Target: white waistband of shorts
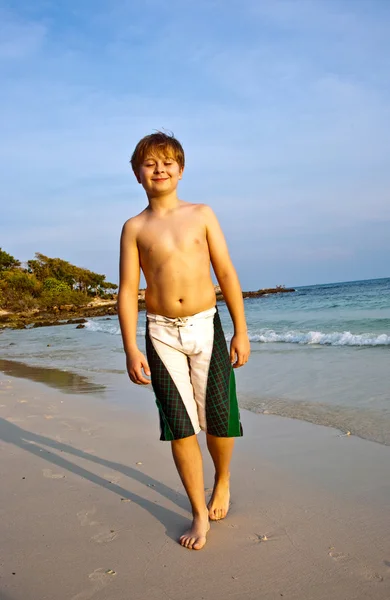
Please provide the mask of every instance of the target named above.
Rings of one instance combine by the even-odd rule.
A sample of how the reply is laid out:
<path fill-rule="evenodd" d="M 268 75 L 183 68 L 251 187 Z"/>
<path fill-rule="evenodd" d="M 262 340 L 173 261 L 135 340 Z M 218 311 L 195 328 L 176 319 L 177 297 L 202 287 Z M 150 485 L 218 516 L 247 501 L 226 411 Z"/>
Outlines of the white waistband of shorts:
<path fill-rule="evenodd" d="M 148 320 L 162 325 L 181 326 L 185 326 L 189 325 L 194 321 L 202 319 L 207 319 L 213 317 L 217 310 L 215 306 L 209 309 L 190 316 L 184 317 L 171 318 L 147 312 L 146 315 Z"/>

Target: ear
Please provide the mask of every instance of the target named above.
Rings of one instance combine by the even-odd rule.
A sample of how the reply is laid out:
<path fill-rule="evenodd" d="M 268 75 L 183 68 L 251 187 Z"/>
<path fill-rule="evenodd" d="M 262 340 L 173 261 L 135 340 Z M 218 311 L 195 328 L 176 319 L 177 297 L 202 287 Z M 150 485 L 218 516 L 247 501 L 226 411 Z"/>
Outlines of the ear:
<path fill-rule="evenodd" d="M 183 166 L 180 170 L 179 175 L 179 180 L 182 179 L 183 174 L 184 170 L 184 168 Z"/>
<path fill-rule="evenodd" d="M 141 180 L 140 179 L 139 174 L 134 171 L 134 174 L 136 178 L 138 183 L 141 184 Z"/>

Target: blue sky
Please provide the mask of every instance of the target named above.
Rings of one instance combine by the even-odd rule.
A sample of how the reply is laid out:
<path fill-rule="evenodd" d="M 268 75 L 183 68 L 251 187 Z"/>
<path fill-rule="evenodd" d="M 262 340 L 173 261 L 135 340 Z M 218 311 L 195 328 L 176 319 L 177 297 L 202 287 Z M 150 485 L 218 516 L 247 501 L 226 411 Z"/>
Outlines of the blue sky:
<path fill-rule="evenodd" d="M 173 131 L 186 150 L 187 167 L 179 192 L 182 199 L 211 204 L 222 224 L 244 289 L 256 289 L 278 284 L 297 285 L 390 276 L 390 3 L 385 0 L 182 0 L 137 2 L 122 0 L 45 0 L 0 2 L 0 173 L 1 181 L 0 246 L 23 261 L 39 251 L 106 274 L 110 281 L 117 281 L 118 245 L 122 222 L 145 207 L 145 198 L 127 163 L 138 138 L 161 127 Z"/>

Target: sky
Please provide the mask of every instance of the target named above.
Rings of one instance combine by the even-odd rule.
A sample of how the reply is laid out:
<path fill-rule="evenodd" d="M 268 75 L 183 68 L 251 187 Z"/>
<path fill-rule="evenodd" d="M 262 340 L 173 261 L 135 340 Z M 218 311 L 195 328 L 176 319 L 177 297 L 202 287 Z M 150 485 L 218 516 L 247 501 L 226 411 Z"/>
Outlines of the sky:
<path fill-rule="evenodd" d="M 158 129 L 172 131 L 185 147 L 186 169 L 179 190 L 180 199 L 210 204 L 221 222 L 243 289 L 250 290 L 282 284 L 293 286 L 390 276 L 390 3 L 386 0 L 257 0 L 77 0 L 0 0 L 0 247 L 24 262 L 40 252 L 106 275 L 109 281 L 118 282 L 119 237 L 123 223 L 146 207 L 146 198 L 128 163 L 138 139 Z"/>

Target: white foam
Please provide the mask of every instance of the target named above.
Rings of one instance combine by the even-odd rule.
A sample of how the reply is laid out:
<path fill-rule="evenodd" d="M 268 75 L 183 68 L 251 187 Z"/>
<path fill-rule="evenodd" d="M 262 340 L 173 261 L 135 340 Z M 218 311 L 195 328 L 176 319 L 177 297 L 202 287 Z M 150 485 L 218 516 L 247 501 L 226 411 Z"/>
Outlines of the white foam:
<path fill-rule="evenodd" d="M 377 346 L 390 345 L 390 335 L 369 333 L 359 334 L 353 334 L 349 331 L 324 333 L 319 331 L 299 332 L 301 331 L 289 331 L 282 333 L 278 333 L 273 330 L 265 330 L 261 332 L 249 334 L 249 338 L 251 342 L 272 343 L 292 343 L 306 345 L 320 345 L 343 346 Z"/>
<path fill-rule="evenodd" d="M 93 332 L 100 332 L 112 335 L 120 335 L 121 331 L 119 326 L 118 321 L 113 322 L 88 320 L 85 324 L 85 328 Z M 137 327 L 137 335 L 145 335 L 145 327 Z"/>
<path fill-rule="evenodd" d="M 270 329 L 265 329 L 258 332 L 249 332 L 249 338 L 251 342 L 268 343 L 289 343 L 305 345 L 355 346 L 386 346 L 390 345 L 390 336 L 384 333 L 380 334 L 369 333 L 359 334 L 352 334 L 350 331 L 325 333 L 320 331 L 314 331 L 304 332 L 292 330 L 280 333 Z M 120 335 L 120 328 L 118 322 L 95 321 L 89 320 L 85 325 L 86 329 L 95 332 L 101 332 L 112 335 Z M 140 325 L 137 329 L 137 335 L 141 336 L 145 335 L 145 327 Z M 228 341 L 232 338 L 231 334 L 225 337 Z"/>

